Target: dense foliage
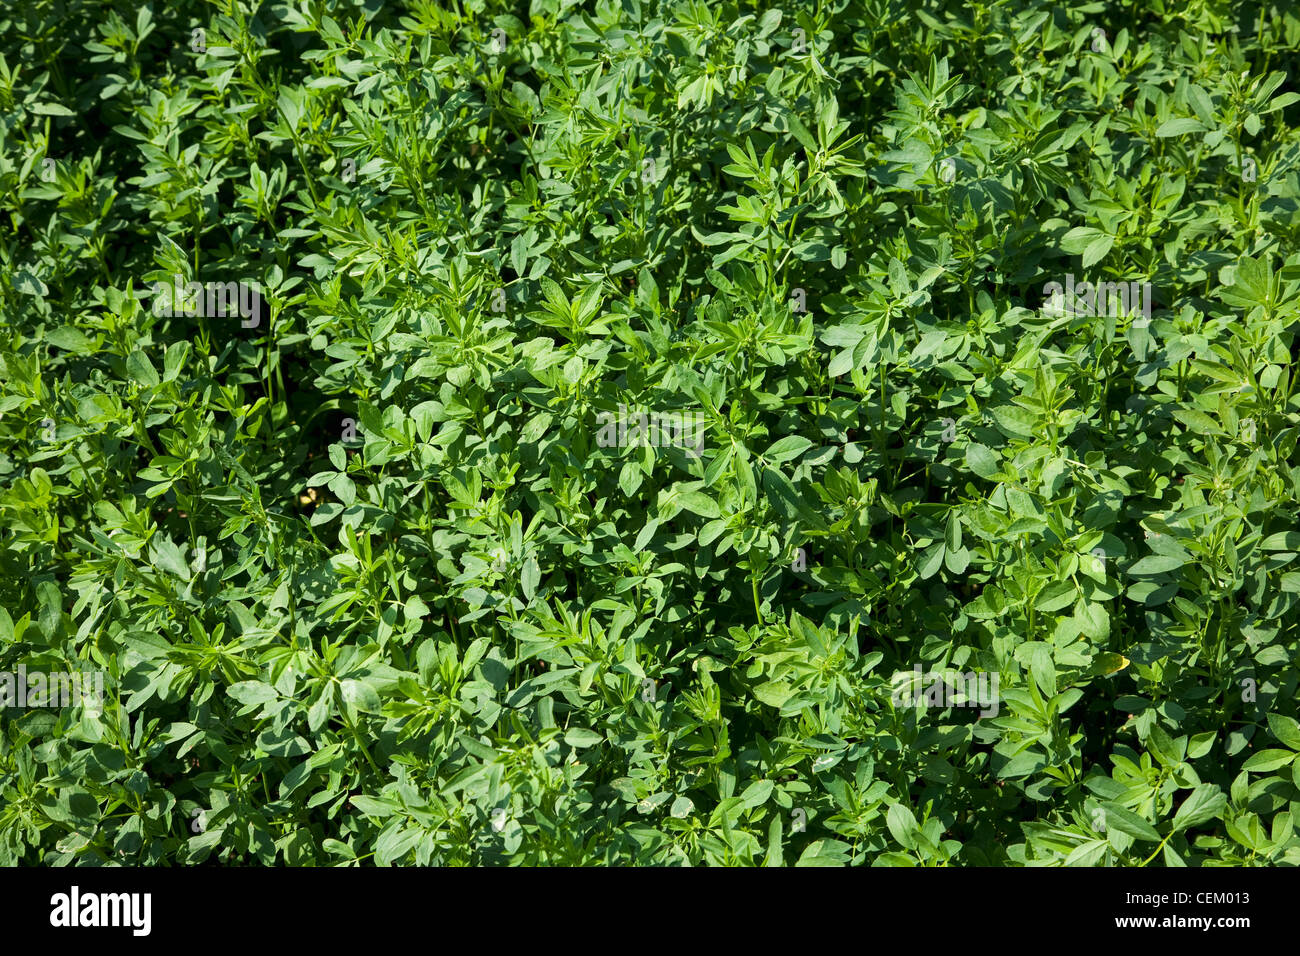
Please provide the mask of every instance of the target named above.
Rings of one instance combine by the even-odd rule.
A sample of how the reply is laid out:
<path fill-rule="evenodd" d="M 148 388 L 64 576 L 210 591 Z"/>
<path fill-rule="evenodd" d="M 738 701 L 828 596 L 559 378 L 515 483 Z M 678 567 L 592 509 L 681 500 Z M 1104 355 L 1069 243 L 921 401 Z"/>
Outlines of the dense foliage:
<path fill-rule="evenodd" d="M 1297 322 L 1300 318 L 1300 154 L 1295 87 L 1300 15 L 1291 3 L 793 0 L 780 7 L 744 2 L 225 0 L 29 0 L 0 10 L 0 315 L 0 670 L 101 673 L 104 699 L 0 712 L 0 863 L 479 864 L 1232 865 L 1300 862 L 1300 803 Z M 995 678 L 997 701 L 898 696 L 897 673 Z M 1087 282 L 1149 292 L 1105 307 L 1048 291 Z M 168 292 L 194 281 L 207 289 L 206 305 Z"/>

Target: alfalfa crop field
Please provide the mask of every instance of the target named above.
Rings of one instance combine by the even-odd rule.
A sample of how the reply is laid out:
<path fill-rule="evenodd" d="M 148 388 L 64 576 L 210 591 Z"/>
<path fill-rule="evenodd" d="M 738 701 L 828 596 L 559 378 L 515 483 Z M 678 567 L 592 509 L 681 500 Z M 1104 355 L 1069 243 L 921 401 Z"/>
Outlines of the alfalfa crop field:
<path fill-rule="evenodd" d="M 438 0 L 28 0 L 0 12 L 0 864 L 45 866 L 290 865 L 1290 866 L 1300 862 L 1300 564 L 1297 337 L 1300 320 L 1300 13 L 1291 2 L 951 0 Z"/>

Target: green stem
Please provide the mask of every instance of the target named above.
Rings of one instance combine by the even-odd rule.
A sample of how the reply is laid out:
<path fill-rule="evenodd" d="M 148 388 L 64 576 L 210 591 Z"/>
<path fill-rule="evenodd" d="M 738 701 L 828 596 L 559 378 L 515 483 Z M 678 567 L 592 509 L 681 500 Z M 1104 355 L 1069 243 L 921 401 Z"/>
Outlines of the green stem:
<path fill-rule="evenodd" d="M 341 715 L 352 736 L 371 767 L 378 773 L 382 772 L 371 756 L 368 749 L 360 737 L 355 725 L 350 719 L 344 711 Z"/>
<path fill-rule="evenodd" d="M 1169 835 L 1164 838 L 1150 856 L 1139 865 L 1144 867 L 1149 863 L 1159 854 L 1176 831 L 1172 831 Z"/>

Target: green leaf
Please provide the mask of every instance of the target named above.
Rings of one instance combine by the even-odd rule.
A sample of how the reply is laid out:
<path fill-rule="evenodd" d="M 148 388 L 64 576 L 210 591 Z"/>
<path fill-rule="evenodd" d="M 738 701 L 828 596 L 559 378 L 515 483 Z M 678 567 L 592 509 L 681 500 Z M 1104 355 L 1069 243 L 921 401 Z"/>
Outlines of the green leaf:
<path fill-rule="evenodd" d="M 1268 713 L 1267 718 L 1270 729 L 1274 736 L 1287 747 L 1294 751 L 1300 752 L 1300 722 L 1291 717 L 1274 713 Z"/>
<path fill-rule="evenodd" d="M 916 847 L 916 838 L 917 824 L 915 818 L 910 809 L 900 804 L 895 803 L 889 806 L 886 816 L 886 824 L 894 839 L 906 849 L 913 851 Z"/>
<path fill-rule="evenodd" d="M 815 841 L 807 846 L 796 863 L 795 867 L 813 867 L 844 866 L 851 860 L 851 846 L 843 841 L 832 839 L 821 839 Z"/>
<path fill-rule="evenodd" d="M 757 780 L 749 786 L 741 796 L 742 803 L 748 808 L 755 808 L 765 804 L 775 788 L 772 780 Z"/>
<path fill-rule="evenodd" d="M 753 690 L 754 697 L 771 707 L 780 708 L 794 695 L 794 690 L 789 684 L 782 682 L 767 682 L 756 686 Z"/>
<path fill-rule="evenodd" d="M 1196 119 L 1188 118 L 1173 118 L 1163 123 L 1156 131 L 1157 137 L 1166 138 L 1201 132 L 1205 132 L 1205 126 Z"/>
<path fill-rule="evenodd" d="M 1245 761 L 1242 766 L 1243 770 L 1259 773 L 1268 772 L 1290 764 L 1296 757 L 1296 753 L 1289 750 L 1275 749 L 1264 749 L 1254 754 Z"/>
<path fill-rule="evenodd" d="M 774 443 L 763 453 L 763 457 L 772 463 L 779 463 L 791 460 L 798 457 L 814 444 L 803 436 L 791 435 L 783 438 Z"/>
<path fill-rule="evenodd" d="M 917 573 L 922 580 L 927 579 L 936 574 L 942 565 L 946 550 L 944 542 L 940 541 L 934 543 L 923 552 L 918 562 Z"/>
<path fill-rule="evenodd" d="M 369 684 L 363 681 L 354 679 L 345 679 L 340 682 L 342 699 L 346 705 L 358 711 L 369 713 L 378 713 L 382 708 L 381 700 L 376 690 Z"/>
<path fill-rule="evenodd" d="M 787 118 L 791 133 L 800 144 L 807 150 L 815 153 L 818 149 L 817 142 L 800 118 L 792 113 L 788 113 Z"/>
<path fill-rule="evenodd" d="M 1037 416 L 1026 409 L 1015 406 L 1000 406 L 992 409 L 993 418 L 999 429 L 1010 437 L 1029 438 L 1034 436 L 1037 425 Z"/>
<path fill-rule="evenodd" d="M 685 510 L 705 518 L 720 518 L 721 512 L 717 503 L 705 493 L 701 491 L 693 491 L 680 494 L 678 501 Z"/>
<path fill-rule="evenodd" d="M 1185 558 L 1162 554 L 1155 554 L 1143 558 L 1133 564 L 1128 570 L 1129 574 L 1137 576 L 1162 574 L 1170 572 L 1182 567 L 1186 562 Z"/>
<path fill-rule="evenodd" d="M 1162 838 L 1157 830 L 1147 821 L 1132 811 L 1114 802 L 1105 802 L 1101 804 L 1107 829 L 1117 831 L 1139 840 L 1149 842 L 1160 842 Z"/>
<path fill-rule="evenodd" d="M 540 568 L 535 557 L 531 555 L 524 560 L 520 574 L 520 580 L 521 588 L 526 599 L 532 601 L 536 594 L 541 578 Z"/>
<path fill-rule="evenodd" d="M 1083 250 L 1081 264 L 1082 268 L 1087 269 L 1104 259 L 1111 249 L 1115 241 L 1115 237 L 1108 235 L 1103 235 L 1093 239 Z"/>
<path fill-rule="evenodd" d="M 1220 816 L 1227 807 L 1227 798 L 1217 785 L 1205 783 L 1195 787 L 1179 807 L 1173 819 L 1174 830 L 1185 830 L 1202 824 Z"/>
<path fill-rule="evenodd" d="M 258 681 L 243 681 L 230 686 L 226 691 L 230 696 L 246 706 L 256 706 L 277 699 L 279 695 L 272 686 Z"/>
<path fill-rule="evenodd" d="M 568 745 L 577 749 L 586 749 L 597 745 L 605 741 L 603 736 L 591 730 L 583 728 L 571 728 L 565 732 L 564 740 Z"/>
<path fill-rule="evenodd" d="M 965 456 L 966 462 L 971 471 L 982 478 L 991 479 L 995 478 L 1000 470 L 1000 463 L 998 458 L 992 451 L 982 444 L 972 443 L 967 447 Z"/>
<path fill-rule="evenodd" d="M 1208 415 L 1195 409 L 1179 408 L 1173 411 L 1174 417 L 1188 426 L 1191 431 L 1196 434 L 1221 434 L 1222 430 L 1216 421 Z"/>
<path fill-rule="evenodd" d="M 1286 531 L 1275 533 L 1264 539 L 1260 544 L 1261 550 L 1272 551 L 1293 551 L 1300 552 L 1300 531 Z"/>
<path fill-rule="evenodd" d="M 136 351 L 129 354 L 126 361 L 126 369 L 133 381 L 148 388 L 157 387 L 160 383 L 159 375 L 147 356 L 143 352 Z"/>

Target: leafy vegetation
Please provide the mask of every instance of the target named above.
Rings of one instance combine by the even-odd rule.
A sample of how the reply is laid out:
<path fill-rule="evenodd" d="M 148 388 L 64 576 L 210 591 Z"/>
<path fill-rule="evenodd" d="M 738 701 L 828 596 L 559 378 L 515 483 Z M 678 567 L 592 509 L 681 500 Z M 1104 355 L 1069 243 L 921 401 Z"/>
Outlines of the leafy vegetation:
<path fill-rule="evenodd" d="M 1297 322 L 1300 318 L 1300 141 L 1294 85 L 1300 16 L 1290 3 L 799 0 L 786 3 L 296 0 L 145 3 L 33 0 L 0 10 L 0 257 L 0 670 L 102 673 L 104 700 L 0 713 L 0 862 L 31 864 L 1295 865 L 1300 804 Z M 993 706 L 897 696 L 898 672 L 996 677 Z M 1044 290 L 1122 282 L 1135 296 L 1079 303 Z M 672 424 L 640 442 L 639 414 L 701 425 L 699 450 Z M 206 289 L 201 304 L 168 293 L 193 281 Z"/>

